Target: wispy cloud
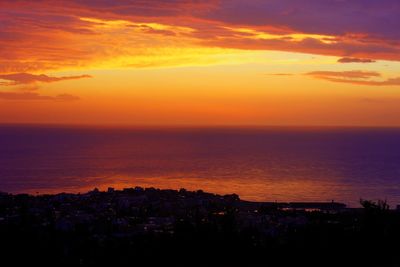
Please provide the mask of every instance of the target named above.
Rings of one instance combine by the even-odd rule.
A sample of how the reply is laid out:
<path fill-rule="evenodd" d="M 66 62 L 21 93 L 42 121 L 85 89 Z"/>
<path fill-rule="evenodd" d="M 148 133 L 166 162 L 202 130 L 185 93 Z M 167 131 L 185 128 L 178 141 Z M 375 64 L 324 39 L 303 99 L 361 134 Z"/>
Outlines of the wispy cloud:
<path fill-rule="evenodd" d="M 45 101 L 49 101 L 68 102 L 75 101 L 80 99 L 79 97 L 67 94 L 62 94 L 54 96 L 42 95 L 39 94 L 34 92 L 1 92 L 0 90 L 0 99 L 7 100 L 17 100 L 30 101 L 34 100 L 39 101 L 37 100 Z"/>
<path fill-rule="evenodd" d="M 380 73 L 372 71 L 362 71 L 356 70 L 354 71 L 316 71 L 307 73 L 307 76 L 308 75 L 319 78 L 331 78 L 335 77 L 338 78 L 355 79 L 353 78 L 360 79 L 365 79 L 373 77 L 380 77 L 381 75 Z"/>
<path fill-rule="evenodd" d="M 37 75 L 26 73 L 16 73 L 12 74 L 0 74 L 0 80 L 6 80 L 6 82 L 0 82 L 0 85 L 9 85 L 11 86 L 25 84 L 30 84 L 38 82 L 45 83 L 49 83 L 62 81 L 67 80 L 71 80 L 87 78 L 91 78 L 91 76 L 89 75 L 70 76 L 58 77 L 54 77 L 48 76 L 44 74 Z"/>
<path fill-rule="evenodd" d="M 383 75 L 377 72 L 365 71 L 315 71 L 311 72 L 305 74 L 314 78 L 325 80 L 333 82 L 353 84 L 357 85 L 378 86 L 400 86 L 400 77 L 385 79 L 375 80 Z"/>
<path fill-rule="evenodd" d="M 341 63 L 372 63 L 376 62 L 376 60 L 368 59 L 357 58 L 349 57 L 345 57 L 338 59 L 338 62 Z"/>

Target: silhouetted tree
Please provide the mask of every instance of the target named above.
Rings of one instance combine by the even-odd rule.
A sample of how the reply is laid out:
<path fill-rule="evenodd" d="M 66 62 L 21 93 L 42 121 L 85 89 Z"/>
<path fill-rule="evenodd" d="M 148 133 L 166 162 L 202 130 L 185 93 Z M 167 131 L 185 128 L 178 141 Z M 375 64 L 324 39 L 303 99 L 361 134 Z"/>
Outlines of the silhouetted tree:
<path fill-rule="evenodd" d="M 360 203 L 364 209 L 368 212 L 380 213 L 385 212 L 389 210 L 390 206 L 388 205 L 386 200 L 378 200 L 378 202 L 374 202 L 374 201 L 360 199 Z"/>

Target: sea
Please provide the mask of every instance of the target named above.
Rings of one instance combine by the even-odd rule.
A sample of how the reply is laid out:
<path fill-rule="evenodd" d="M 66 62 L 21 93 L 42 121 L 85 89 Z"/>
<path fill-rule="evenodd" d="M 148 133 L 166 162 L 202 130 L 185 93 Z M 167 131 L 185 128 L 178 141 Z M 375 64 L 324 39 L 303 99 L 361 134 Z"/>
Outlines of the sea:
<path fill-rule="evenodd" d="M 345 203 L 352 207 L 358 207 L 360 199 L 375 200 L 386 200 L 393 208 L 400 203 L 400 128 L 308 127 L 145 127 L 22 125 L 0 125 L 0 192 L 40 194 L 67 192 L 82 193 L 98 188 L 105 191 L 108 187 L 118 189 L 138 186 L 145 187 L 198 190 L 221 194 L 237 193 L 241 199 L 252 201 L 335 201 Z"/>

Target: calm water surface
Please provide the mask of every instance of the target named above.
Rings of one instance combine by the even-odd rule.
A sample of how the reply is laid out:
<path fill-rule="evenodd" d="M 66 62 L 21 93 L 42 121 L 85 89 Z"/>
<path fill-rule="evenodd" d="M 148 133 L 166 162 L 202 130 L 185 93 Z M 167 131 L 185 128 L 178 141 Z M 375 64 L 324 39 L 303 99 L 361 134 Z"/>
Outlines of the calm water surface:
<path fill-rule="evenodd" d="M 111 186 L 118 188 L 138 185 L 147 187 L 200 189 L 217 193 L 238 193 L 242 199 L 269 201 L 342 201 L 354 206 L 358 203 L 359 198 L 374 199 L 387 199 L 392 205 L 400 203 L 400 129 L 334 128 L 255 128 L 171 129 L 136 129 L 28 126 L 12 126 L 2 125 L 0 129 L 0 191 L 14 192 L 51 193 L 63 191 L 74 192 L 83 192 L 95 187 L 104 188 Z"/>

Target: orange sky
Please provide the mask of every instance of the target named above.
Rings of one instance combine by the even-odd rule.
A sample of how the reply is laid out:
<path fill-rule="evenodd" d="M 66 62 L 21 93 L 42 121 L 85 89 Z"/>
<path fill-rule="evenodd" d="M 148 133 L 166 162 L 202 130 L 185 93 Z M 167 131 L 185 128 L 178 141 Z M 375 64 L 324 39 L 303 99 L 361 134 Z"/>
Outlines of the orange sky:
<path fill-rule="evenodd" d="M 305 10 L 298 2 L 282 1 L 254 1 L 244 7 L 244 1 L 173 1 L 169 3 L 162 1 L 88 1 L 83 4 L 79 1 L 33 1 L 7 1 L 0 2 L 0 123 L 124 124 L 133 125 L 337 125 L 400 126 L 400 37 L 393 28 L 399 19 L 396 12 L 400 10 L 400 5 L 391 0 L 383 1 L 377 6 L 370 1 L 363 7 L 343 1 L 333 1 L 323 6 L 316 0 Z M 313 8 L 324 13 L 330 22 L 312 13 Z M 344 14 L 345 10 L 361 17 L 350 18 Z M 273 12 L 266 18 L 260 11 Z"/>

